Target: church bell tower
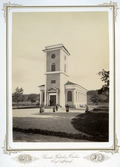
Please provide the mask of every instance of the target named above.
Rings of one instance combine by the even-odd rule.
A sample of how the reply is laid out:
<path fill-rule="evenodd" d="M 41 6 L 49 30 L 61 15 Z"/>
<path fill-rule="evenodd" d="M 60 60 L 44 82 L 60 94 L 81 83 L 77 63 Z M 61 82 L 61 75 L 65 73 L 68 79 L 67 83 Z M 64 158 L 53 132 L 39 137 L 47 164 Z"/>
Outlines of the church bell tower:
<path fill-rule="evenodd" d="M 68 80 L 68 58 L 70 54 L 63 44 L 58 44 L 56 45 L 46 46 L 44 50 L 42 51 L 44 51 L 46 55 L 45 56 L 45 93 L 44 105 L 49 106 L 54 106 L 57 104 L 58 104 L 63 107 L 65 106 L 65 84 Z"/>

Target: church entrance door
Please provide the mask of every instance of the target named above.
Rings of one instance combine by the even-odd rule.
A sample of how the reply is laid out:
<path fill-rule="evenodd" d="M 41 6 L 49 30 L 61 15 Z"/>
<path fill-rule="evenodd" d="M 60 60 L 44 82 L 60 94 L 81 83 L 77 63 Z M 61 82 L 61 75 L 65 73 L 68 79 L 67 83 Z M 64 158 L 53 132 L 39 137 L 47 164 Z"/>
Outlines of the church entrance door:
<path fill-rule="evenodd" d="M 51 104 L 49 105 L 54 106 L 56 105 L 56 95 L 50 95 L 50 98 Z"/>

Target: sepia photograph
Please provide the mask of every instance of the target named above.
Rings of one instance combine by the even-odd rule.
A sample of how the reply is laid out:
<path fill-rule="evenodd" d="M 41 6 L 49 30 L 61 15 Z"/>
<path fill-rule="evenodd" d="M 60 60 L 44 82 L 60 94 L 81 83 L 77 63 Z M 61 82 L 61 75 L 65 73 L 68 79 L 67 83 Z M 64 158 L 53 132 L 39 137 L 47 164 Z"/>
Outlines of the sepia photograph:
<path fill-rule="evenodd" d="M 64 12 L 18 12 L 12 12 L 12 96 L 12 102 L 13 142 L 109 142 L 109 78 L 110 80 L 109 74 L 110 70 L 109 65 L 109 41 L 108 12 L 96 11 L 70 11 Z"/>
<path fill-rule="evenodd" d="M 1 112 L 0 122 L 1 128 L 0 132 L 1 136 L 0 145 L 0 162 L 1 166 L 16 166 L 20 167 L 26 165 L 30 167 L 34 166 L 49 167 L 56 166 L 54 167 L 65 166 L 72 167 L 82 164 L 83 167 L 94 166 L 118 167 L 120 163 L 119 153 L 120 143 L 120 132 L 119 128 L 120 123 L 119 102 L 120 89 L 119 84 L 120 80 L 119 73 L 119 57 L 120 51 L 119 47 L 120 39 L 120 34 L 119 30 L 120 22 L 120 9 L 119 11 L 120 2 L 114 2 L 107 0 L 90 0 L 89 2 L 86 0 L 78 2 L 77 0 L 57 1 L 53 0 L 49 1 L 39 1 L 35 0 L 30 2 L 21 0 L 9 1 L 2 0 L 0 3 L 1 7 L 0 16 L 1 25 L 0 32 L 1 36 L 0 40 L 1 52 L 0 70 L 1 86 L 0 100 Z"/>

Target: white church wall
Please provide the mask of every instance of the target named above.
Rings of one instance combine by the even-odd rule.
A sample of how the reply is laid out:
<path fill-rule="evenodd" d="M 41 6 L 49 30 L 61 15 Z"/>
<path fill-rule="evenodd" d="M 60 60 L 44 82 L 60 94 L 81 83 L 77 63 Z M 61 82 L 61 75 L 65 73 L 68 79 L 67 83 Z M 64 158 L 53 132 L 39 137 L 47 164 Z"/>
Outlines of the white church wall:
<path fill-rule="evenodd" d="M 60 72 L 61 70 L 60 79 L 60 105 L 63 107 L 65 107 L 65 87 L 64 86 L 66 82 L 67 84 L 68 78 L 68 74 L 67 76 L 64 72 L 64 64 L 66 64 L 67 60 L 68 60 L 67 55 L 63 50 L 60 50 Z M 67 65 L 66 67 L 66 73 L 67 71 Z M 66 59 L 65 61 L 65 57 L 66 55 Z"/>
<path fill-rule="evenodd" d="M 59 89 L 60 91 L 60 74 L 58 73 L 54 74 L 51 74 L 47 75 L 47 90 L 49 90 L 49 89 L 54 87 Z M 55 83 L 51 83 L 51 80 L 55 80 Z"/>
<path fill-rule="evenodd" d="M 66 101 L 70 106 L 74 106 L 76 108 L 80 108 L 80 107 L 85 105 L 86 103 L 87 105 L 87 90 L 82 87 L 78 85 L 67 85 L 65 86 L 66 90 Z M 73 96 L 72 99 L 73 99 L 72 102 L 67 102 L 67 93 L 69 90 L 73 91 L 72 96 Z"/>
<path fill-rule="evenodd" d="M 68 55 L 62 50 L 60 50 L 60 71 L 65 72 L 68 76 Z M 66 63 L 66 73 L 64 70 L 64 66 Z"/>
<path fill-rule="evenodd" d="M 61 79 L 60 86 L 60 105 L 63 107 L 65 107 L 65 87 L 64 86 L 67 81 L 68 81 L 68 77 L 62 73 L 60 75 L 60 81 Z"/>
<path fill-rule="evenodd" d="M 60 50 L 53 50 L 48 52 L 47 53 L 47 72 L 51 72 L 51 64 L 55 62 L 56 70 L 54 71 L 60 71 L 60 62 L 59 64 L 60 60 Z M 54 59 L 51 58 L 51 55 L 54 54 L 56 55 Z"/>

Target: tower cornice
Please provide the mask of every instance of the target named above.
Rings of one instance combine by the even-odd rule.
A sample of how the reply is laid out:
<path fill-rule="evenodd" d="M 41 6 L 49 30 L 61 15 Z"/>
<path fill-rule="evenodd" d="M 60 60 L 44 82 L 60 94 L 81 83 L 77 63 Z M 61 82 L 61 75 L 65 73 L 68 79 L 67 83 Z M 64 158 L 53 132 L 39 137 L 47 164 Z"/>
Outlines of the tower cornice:
<path fill-rule="evenodd" d="M 51 71 L 53 72 L 49 71 L 51 72 L 47 72 L 43 75 L 55 74 L 59 74 L 62 73 L 67 76 L 69 77 L 69 75 L 68 75 L 62 71 L 53 71 L 55 72 Z"/>
<path fill-rule="evenodd" d="M 70 54 L 63 44 L 58 44 L 54 45 L 46 46 L 44 50 L 41 51 L 46 52 L 55 50 L 59 49 L 58 50 L 62 49 L 69 57 L 70 55 Z"/>

